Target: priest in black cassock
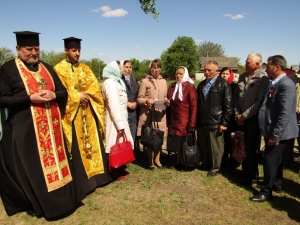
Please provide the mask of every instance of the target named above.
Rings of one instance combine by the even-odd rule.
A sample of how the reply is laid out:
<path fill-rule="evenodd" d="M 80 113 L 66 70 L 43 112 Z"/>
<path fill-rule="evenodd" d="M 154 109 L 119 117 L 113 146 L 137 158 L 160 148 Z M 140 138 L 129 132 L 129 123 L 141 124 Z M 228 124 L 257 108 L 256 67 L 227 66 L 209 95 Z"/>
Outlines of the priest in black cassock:
<path fill-rule="evenodd" d="M 65 149 L 60 112 L 58 105 L 64 105 L 67 98 L 67 92 L 51 66 L 43 62 L 39 61 L 39 33 L 26 31 L 22 32 L 15 32 L 17 41 L 16 49 L 19 56 L 4 64 L 0 70 L 0 108 L 7 108 L 9 113 L 4 128 L 3 135 L 0 145 L 0 194 L 6 213 L 10 216 L 19 212 L 24 211 L 33 213 L 37 216 L 44 216 L 47 218 L 54 218 L 73 210 L 81 199 L 76 198 L 75 186 L 73 181 L 69 164 L 69 158 Z"/>

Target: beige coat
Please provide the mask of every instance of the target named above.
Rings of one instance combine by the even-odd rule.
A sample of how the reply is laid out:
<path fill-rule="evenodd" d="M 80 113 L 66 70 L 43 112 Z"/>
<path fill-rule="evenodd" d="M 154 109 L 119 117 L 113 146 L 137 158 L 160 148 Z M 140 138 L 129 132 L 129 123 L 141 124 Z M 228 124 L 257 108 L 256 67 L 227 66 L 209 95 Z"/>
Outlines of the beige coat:
<path fill-rule="evenodd" d="M 113 145 L 115 145 L 117 136 L 117 131 L 123 129 L 126 134 L 127 140 L 131 142 L 132 146 L 134 146 L 132 137 L 130 131 L 128 122 L 127 101 L 127 95 L 126 91 L 123 91 L 120 85 L 113 79 L 110 78 L 105 80 L 102 87 L 103 97 L 105 101 L 106 109 L 106 153 L 110 153 L 110 150 Z"/>
<path fill-rule="evenodd" d="M 164 80 L 160 74 L 157 79 L 154 78 L 150 75 L 146 75 L 146 77 L 141 81 L 138 94 L 137 102 L 140 107 L 139 121 L 138 122 L 137 136 L 141 136 L 141 127 L 145 124 L 147 117 L 149 108 L 146 106 L 146 102 L 147 98 L 152 98 L 155 100 L 165 100 L 167 96 L 167 83 L 165 79 Z M 157 119 L 159 127 L 159 129 L 165 132 L 166 132 L 166 111 L 164 110 L 156 110 Z"/>

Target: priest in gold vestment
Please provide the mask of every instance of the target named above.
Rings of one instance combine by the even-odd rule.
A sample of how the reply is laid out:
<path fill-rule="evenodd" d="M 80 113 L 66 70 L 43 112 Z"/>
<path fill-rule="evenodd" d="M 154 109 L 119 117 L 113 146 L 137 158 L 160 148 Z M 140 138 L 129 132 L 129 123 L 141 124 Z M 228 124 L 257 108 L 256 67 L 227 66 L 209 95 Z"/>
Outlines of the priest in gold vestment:
<path fill-rule="evenodd" d="M 71 37 L 64 39 L 66 58 L 53 67 L 55 71 L 66 88 L 68 93 L 68 97 L 66 107 L 62 113 L 63 117 L 62 121 L 64 133 L 66 137 L 66 146 L 71 155 L 74 168 L 74 178 L 77 191 L 81 189 L 81 194 L 85 195 L 91 192 L 98 187 L 106 184 L 112 180 L 107 170 L 107 162 L 104 145 L 105 135 L 105 109 L 102 95 L 98 81 L 89 66 L 79 62 L 81 46 L 81 39 Z"/>

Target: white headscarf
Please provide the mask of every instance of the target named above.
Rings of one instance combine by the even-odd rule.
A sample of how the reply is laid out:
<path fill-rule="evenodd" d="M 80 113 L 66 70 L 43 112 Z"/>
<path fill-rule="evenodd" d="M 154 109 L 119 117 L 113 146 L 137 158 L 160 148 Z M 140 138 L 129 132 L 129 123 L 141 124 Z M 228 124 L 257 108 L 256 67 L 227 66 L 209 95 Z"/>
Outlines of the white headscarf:
<path fill-rule="evenodd" d="M 125 77 L 126 74 L 124 70 L 124 62 L 127 61 L 131 62 L 127 59 L 123 59 L 125 60 L 121 60 L 120 63 L 122 73 Z"/>
<path fill-rule="evenodd" d="M 179 68 L 183 68 L 184 70 L 184 75 L 181 81 L 176 83 L 175 89 L 173 94 L 172 98 L 174 101 L 177 91 L 179 92 L 178 97 L 180 100 L 181 102 L 183 98 L 182 89 L 182 83 L 185 82 L 191 82 L 189 83 L 194 84 L 194 82 L 189 76 L 187 68 L 183 66 L 181 66 L 177 68 L 176 73 Z M 176 77 L 176 74 L 175 75 Z"/>
<path fill-rule="evenodd" d="M 105 67 L 104 67 L 103 71 L 102 76 L 104 79 L 112 78 L 113 79 L 121 86 L 122 90 L 125 90 L 126 92 L 126 87 L 124 82 L 123 81 L 120 77 L 120 70 L 118 65 L 116 61 L 114 61 L 110 63 Z"/>

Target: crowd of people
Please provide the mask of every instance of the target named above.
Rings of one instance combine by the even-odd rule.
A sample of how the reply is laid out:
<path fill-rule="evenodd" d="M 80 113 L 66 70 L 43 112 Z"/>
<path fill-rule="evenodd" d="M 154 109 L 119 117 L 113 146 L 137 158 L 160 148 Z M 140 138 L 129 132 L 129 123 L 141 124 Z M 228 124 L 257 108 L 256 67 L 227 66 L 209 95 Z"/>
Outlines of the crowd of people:
<path fill-rule="evenodd" d="M 155 108 L 156 121 L 160 130 L 165 132 L 167 139 L 167 151 L 176 153 L 175 169 L 182 170 L 181 155 L 184 139 L 192 145 L 196 133 L 201 159 L 199 169 L 207 171 L 207 176 L 216 176 L 224 166 L 237 164 L 231 156 L 231 131 L 245 131 L 245 140 L 246 160 L 241 165 L 246 177 L 245 184 L 250 186 L 258 180 L 258 167 L 257 152 L 260 148 L 261 134 L 265 141 L 264 179 L 259 194 L 254 196 L 250 200 L 256 203 L 272 199 L 272 191 L 282 191 L 282 157 L 287 141 L 299 137 L 300 99 L 299 78 L 296 74 L 290 80 L 285 73 L 287 63 L 282 55 L 269 56 L 265 69 L 261 69 L 262 57 L 257 53 L 249 54 L 245 63 L 246 72 L 240 75 L 237 84 L 233 82 L 234 74 L 230 67 L 222 68 L 220 72 L 216 61 L 208 61 L 204 66 L 204 80 L 195 88 L 193 79 L 189 76 L 188 68 L 180 66 L 176 69 L 175 82 L 168 87 L 166 80 L 161 76 L 161 63 L 156 59 L 149 64 L 149 73 L 139 82 L 132 74 L 131 60 L 113 61 L 104 68 L 102 74 L 104 81 L 101 88 L 91 69 L 80 61 L 81 39 L 73 37 L 63 39 L 66 58 L 53 67 L 39 60 L 39 33 L 25 31 L 16 33 L 18 57 L 5 63 L 0 70 L 1 141 L 0 146 L 0 196 L 8 216 L 24 211 L 31 215 L 42 216 L 51 219 L 59 217 L 75 209 L 86 196 L 97 188 L 107 184 L 114 180 L 124 180 L 127 173 L 125 165 L 117 169 L 109 168 L 108 159 L 111 147 L 115 145 L 117 137 L 125 136 L 135 148 L 151 110 Z M 153 149 L 146 147 L 147 169 L 151 170 L 164 168 L 160 159 L 161 149 Z M 154 107 L 159 101 L 164 103 L 158 107 Z"/>

